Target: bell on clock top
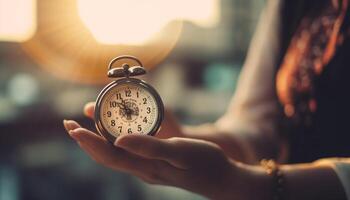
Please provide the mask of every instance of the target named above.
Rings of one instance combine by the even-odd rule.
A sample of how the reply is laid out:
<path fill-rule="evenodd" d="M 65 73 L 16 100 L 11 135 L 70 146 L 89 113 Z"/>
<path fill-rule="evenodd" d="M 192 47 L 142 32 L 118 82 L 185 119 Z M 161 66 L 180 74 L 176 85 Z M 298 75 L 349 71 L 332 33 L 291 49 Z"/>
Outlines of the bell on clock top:
<path fill-rule="evenodd" d="M 135 76 L 142 75 L 146 74 L 146 71 L 143 66 L 140 60 L 133 56 L 120 56 L 118 57 L 117 57 L 110 62 L 108 69 L 108 74 L 107 72 L 108 77 L 113 78 L 119 78 L 124 77 L 128 78 L 131 76 Z M 132 66 L 131 66 L 127 63 L 122 64 L 122 66 L 120 67 L 112 68 L 114 63 L 123 59 L 127 59 L 136 61 L 138 65 Z"/>

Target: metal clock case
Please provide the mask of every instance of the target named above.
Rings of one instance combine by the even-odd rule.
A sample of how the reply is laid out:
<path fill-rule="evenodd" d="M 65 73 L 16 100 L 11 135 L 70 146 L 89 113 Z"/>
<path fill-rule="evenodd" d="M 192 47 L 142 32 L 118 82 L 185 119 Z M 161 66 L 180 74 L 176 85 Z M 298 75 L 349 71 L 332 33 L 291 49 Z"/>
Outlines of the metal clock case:
<path fill-rule="evenodd" d="M 113 78 L 122 78 L 112 82 L 103 88 L 97 98 L 95 108 L 95 119 L 96 127 L 100 134 L 108 140 L 113 143 L 118 136 L 130 134 L 134 134 L 155 135 L 160 128 L 164 113 L 164 107 L 161 98 L 155 89 L 143 80 L 129 77 L 145 74 L 146 72 L 141 62 L 136 58 L 132 56 L 121 56 L 112 60 L 109 65 L 108 77 Z M 125 62 L 121 67 L 112 68 L 114 63 L 123 59 L 135 61 L 139 65 L 131 66 Z M 146 115 L 154 117 L 152 123 L 148 123 L 146 116 L 142 121 L 143 116 L 141 116 L 142 112 Z M 131 130 L 130 126 L 137 124 L 137 130 Z M 137 101 L 142 94 L 143 96 L 143 102 Z M 147 101 L 151 102 L 151 106 L 145 104 Z M 110 124 L 105 118 L 112 119 Z M 145 126 L 149 130 L 142 131 Z M 106 105 L 111 110 L 106 111 Z M 122 95 L 120 90 L 126 91 Z M 115 97 L 114 101 L 109 100 Z M 142 125 L 137 123 L 139 120 Z M 135 94 L 137 98 L 134 98 Z"/>

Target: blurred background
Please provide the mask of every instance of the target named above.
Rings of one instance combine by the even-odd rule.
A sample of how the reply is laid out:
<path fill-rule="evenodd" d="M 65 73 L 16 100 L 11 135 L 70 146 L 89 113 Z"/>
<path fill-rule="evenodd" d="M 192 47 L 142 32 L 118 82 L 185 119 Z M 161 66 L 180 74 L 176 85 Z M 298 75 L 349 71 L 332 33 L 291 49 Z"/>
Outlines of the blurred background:
<path fill-rule="evenodd" d="M 172 109 L 183 124 L 197 124 L 215 120 L 225 111 L 236 86 L 236 82 L 258 19 L 266 0 L 149 0 L 145 1 L 133 0 L 0 0 L 0 196 L 0 200 L 83 199 L 113 200 L 118 199 L 156 200 L 161 199 L 202 199 L 204 198 L 176 188 L 148 185 L 128 175 L 109 170 L 93 162 L 65 133 L 62 123 L 63 119 L 75 119 L 90 128 L 94 129 L 93 122 L 81 115 L 85 102 L 94 101 L 99 92 L 108 81 L 106 75 L 108 62 L 115 56 L 130 54 L 140 58 L 149 71 L 147 75 L 141 78 L 151 83 L 159 92 L 166 106 Z"/>

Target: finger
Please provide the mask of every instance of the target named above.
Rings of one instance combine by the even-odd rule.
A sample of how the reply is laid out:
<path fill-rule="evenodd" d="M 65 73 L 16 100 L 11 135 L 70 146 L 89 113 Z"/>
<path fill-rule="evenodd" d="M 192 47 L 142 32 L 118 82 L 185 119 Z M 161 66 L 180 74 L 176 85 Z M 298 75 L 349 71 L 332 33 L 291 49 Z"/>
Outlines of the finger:
<path fill-rule="evenodd" d="M 163 160 L 180 169 L 186 169 L 186 165 L 182 156 L 183 156 L 176 147 L 170 140 L 159 139 L 157 138 L 144 135 L 125 135 L 127 136 L 120 137 L 115 141 L 115 146 L 120 147 L 128 151 L 143 157 L 150 159 L 158 159 Z"/>
<path fill-rule="evenodd" d="M 113 169 L 131 173 L 151 183 L 166 184 L 173 184 L 175 179 L 176 175 L 180 173 L 177 169 L 165 162 L 160 160 L 151 160 L 140 157 L 134 154 L 128 152 L 123 149 L 114 147 L 104 139 L 96 135 L 92 132 L 83 128 L 79 128 L 69 132 L 73 138 L 77 140 L 82 149 L 86 151 L 95 161 Z"/>
<path fill-rule="evenodd" d="M 161 138 L 164 139 L 174 137 L 184 137 L 181 127 L 176 118 L 173 114 L 169 109 L 166 109 L 164 113 L 164 119 L 160 130 L 156 135 L 157 138 Z"/>
<path fill-rule="evenodd" d="M 95 107 L 95 102 L 91 102 L 87 103 L 84 107 L 84 114 L 88 117 L 92 119 L 94 119 Z"/>
<path fill-rule="evenodd" d="M 103 138 L 84 128 L 77 128 L 79 129 L 72 130 L 69 132 L 70 136 L 76 140 L 82 147 L 90 155 L 98 162 L 102 164 L 108 164 L 114 162 L 114 154 L 115 154 L 119 153 L 120 149 L 117 149 L 112 146 Z M 123 155 L 123 152 L 120 152 L 121 155 Z"/>
<path fill-rule="evenodd" d="M 74 130 L 74 129 L 82 127 L 78 124 L 78 123 L 72 120 L 63 120 L 63 124 L 67 132 L 71 131 L 69 130 Z"/>

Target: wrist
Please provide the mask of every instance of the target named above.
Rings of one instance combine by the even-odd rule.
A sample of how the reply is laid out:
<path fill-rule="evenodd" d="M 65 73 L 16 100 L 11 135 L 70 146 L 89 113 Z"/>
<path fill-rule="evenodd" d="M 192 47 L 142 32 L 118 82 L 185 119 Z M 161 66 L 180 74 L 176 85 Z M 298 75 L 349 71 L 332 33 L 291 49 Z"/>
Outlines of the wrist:
<path fill-rule="evenodd" d="M 263 168 L 259 166 L 242 164 L 243 163 L 237 163 L 236 166 L 235 174 L 232 178 L 232 186 L 234 193 L 234 199 L 245 200 L 269 200 L 273 197 L 271 188 L 273 184 L 273 180 L 271 176 L 269 176 Z M 231 198 L 232 200 L 232 195 Z"/>

